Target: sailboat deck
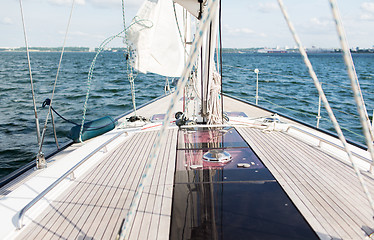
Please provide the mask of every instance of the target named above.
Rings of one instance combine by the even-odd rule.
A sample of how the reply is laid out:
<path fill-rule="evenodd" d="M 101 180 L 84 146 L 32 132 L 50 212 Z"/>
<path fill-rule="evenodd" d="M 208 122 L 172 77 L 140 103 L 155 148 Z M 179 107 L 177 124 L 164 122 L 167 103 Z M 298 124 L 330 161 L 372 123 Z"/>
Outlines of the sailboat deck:
<path fill-rule="evenodd" d="M 156 138 L 157 131 L 148 131 L 135 134 L 130 141 L 126 141 L 114 150 L 102 161 L 81 178 L 75 180 L 74 184 L 60 197 L 53 201 L 47 209 L 21 232 L 17 239 L 114 239 L 118 233 L 122 222 L 126 215 L 144 170 L 146 162 Z M 175 129 L 169 129 L 168 134 L 168 140 L 161 150 L 158 159 L 149 176 L 152 180 L 152 185 L 145 186 L 130 234 L 130 239 L 168 239 L 169 232 L 173 185 L 177 134 Z"/>
<path fill-rule="evenodd" d="M 276 132 L 264 133 L 259 129 L 248 127 L 235 127 L 240 134 L 257 155 L 279 183 L 306 220 L 321 239 L 363 239 L 372 233 L 374 224 L 372 213 L 369 203 L 351 166 L 316 146 L 310 145 L 284 132 Z M 136 134 L 113 150 L 98 164 L 81 177 L 76 179 L 70 188 L 63 194 L 51 203 L 49 207 L 22 229 L 17 238 L 22 239 L 114 239 L 118 232 L 122 222 L 126 215 L 145 166 L 147 158 L 156 139 L 157 131 L 144 131 Z M 150 174 L 152 185 L 145 187 L 136 215 L 132 224 L 130 239 L 169 239 L 177 139 L 177 129 L 169 129 L 167 142 L 162 149 L 156 164 Z M 225 105 L 226 109 L 230 111 L 233 104 L 240 110 L 244 110 L 253 117 L 270 115 L 267 112 L 229 98 Z M 374 179 L 368 174 L 363 176 L 370 192 L 374 194 Z"/>
<path fill-rule="evenodd" d="M 243 137 L 271 172 L 321 239 L 362 239 L 373 232 L 373 219 L 371 208 L 352 167 L 325 153 L 318 148 L 302 142 L 285 133 L 280 132 L 264 133 L 260 129 L 244 128 L 236 128 Z M 370 192 L 374 193 L 374 180 L 368 176 L 364 176 Z"/>

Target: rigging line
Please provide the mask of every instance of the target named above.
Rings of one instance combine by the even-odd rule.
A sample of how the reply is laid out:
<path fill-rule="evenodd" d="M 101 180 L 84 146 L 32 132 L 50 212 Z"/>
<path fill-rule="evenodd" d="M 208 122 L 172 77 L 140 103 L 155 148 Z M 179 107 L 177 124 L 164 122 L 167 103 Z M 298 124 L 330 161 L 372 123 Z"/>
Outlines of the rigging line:
<path fill-rule="evenodd" d="M 130 227 L 135 215 L 136 210 L 138 207 L 142 193 L 144 189 L 144 184 L 150 170 L 157 159 L 159 154 L 162 143 L 166 142 L 166 131 L 170 122 L 172 114 L 175 108 L 175 104 L 177 103 L 180 98 L 184 88 L 188 80 L 195 61 L 196 61 L 198 56 L 198 52 L 202 44 L 203 38 L 203 33 L 207 30 L 209 22 L 211 22 L 217 11 L 216 0 L 208 0 L 208 4 L 207 9 L 203 14 L 202 20 L 201 20 L 192 45 L 191 53 L 189 57 L 188 61 L 179 80 L 165 116 L 162 126 L 157 135 L 156 141 L 152 148 L 151 152 L 147 160 L 146 167 L 137 188 L 129 209 L 118 234 L 117 239 L 127 239 L 130 232 Z"/>
<path fill-rule="evenodd" d="M 371 207 L 373 216 L 374 216 L 374 203 L 370 193 L 359 169 L 356 164 L 349 146 L 345 138 L 338 122 L 337 121 L 333 112 L 325 95 L 320 83 L 314 71 L 310 61 L 303 46 L 302 45 L 293 25 L 290 20 L 285 8 L 282 0 L 278 0 L 278 3 L 285 19 L 292 35 L 296 43 L 303 58 L 304 62 L 307 67 L 316 87 L 321 98 L 324 104 L 326 110 L 342 143 L 350 161 L 353 167 L 367 198 Z"/>
<path fill-rule="evenodd" d="M 175 19 L 177 26 L 180 38 L 185 52 L 188 57 L 188 53 L 189 54 L 186 48 L 186 43 L 183 39 L 179 24 L 179 23 L 176 11 L 175 2 L 173 2 L 173 7 Z"/>
<path fill-rule="evenodd" d="M 51 95 L 49 107 L 44 125 L 41 137 L 41 142 L 40 142 L 38 154 L 39 154 L 42 152 L 42 148 L 46 132 L 47 124 L 48 124 L 49 116 L 51 112 L 52 105 L 56 87 L 58 78 L 63 56 L 67 38 L 68 33 L 71 21 L 73 11 L 75 2 L 75 0 L 73 0 L 72 3 L 69 17 L 68 22 L 65 33 L 63 44 L 59 61 L 58 67 L 54 84 L 52 92 L 52 97 Z"/>
<path fill-rule="evenodd" d="M 126 30 L 126 26 L 125 13 L 125 5 L 124 0 L 121 1 L 122 5 L 122 10 L 123 24 L 123 29 Z M 127 39 L 125 34 L 125 40 L 127 43 Z"/>
<path fill-rule="evenodd" d="M 122 37 L 120 35 L 128 30 L 132 25 L 139 24 L 144 24 L 143 26 L 147 28 L 153 27 L 153 23 L 148 20 L 144 19 L 140 19 L 133 22 L 126 28 L 117 34 L 113 36 L 107 38 L 101 43 L 93 60 L 91 64 L 90 69 L 88 74 L 87 83 L 88 87 L 87 88 L 86 97 L 83 109 L 82 120 L 81 128 L 79 136 L 79 142 L 83 142 L 81 138 L 83 132 L 83 128 L 85 120 L 87 108 L 88 100 L 90 92 L 91 81 L 93 76 L 93 72 L 97 58 L 105 47 L 108 44 L 113 40 L 118 37 Z M 151 24 L 149 25 L 146 24 L 150 22 Z"/>
<path fill-rule="evenodd" d="M 87 79 L 87 83 L 88 87 L 87 88 L 86 97 L 83 109 L 83 113 L 81 126 L 79 136 L 79 141 L 82 142 L 83 142 L 81 137 L 82 137 L 84 127 L 85 117 L 86 119 L 87 106 L 90 92 L 90 88 L 93 75 L 93 72 L 97 58 L 105 47 L 108 44 L 113 40 L 118 37 L 124 32 L 127 30 L 123 30 L 117 34 L 113 36 L 109 37 L 103 41 L 100 45 L 94 58 L 91 64 Z"/>
<path fill-rule="evenodd" d="M 200 77 L 200 89 L 201 95 L 200 93 L 201 99 L 201 113 L 204 105 L 204 86 L 203 81 L 204 77 L 203 70 L 203 48 L 201 44 L 200 51 L 200 75 L 199 73 Z"/>
<path fill-rule="evenodd" d="M 224 115 L 223 96 L 223 65 L 222 48 L 223 50 L 222 43 L 222 7 L 221 0 L 219 0 L 219 38 L 219 56 L 220 64 L 219 62 L 220 67 L 220 71 L 221 83 L 221 111 L 222 123 L 224 123 Z"/>
<path fill-rule="evenodd" d="M 29 73 L 31 85 L 31 90 L 33 103 L 35 120 L 37 136 L 38 145 L 40 146 L 40 141 L 41 143 L 40 137 L 40 133 L 39 120 L 38 120 L 36 104 L 34 90 L 33 86 L 33 82 L 31 66 L 30 56 L 29 52 L 27 36 L 26 32 L 26 28 L 25 24 L 23 11 L 22 0 L 19 0 L 21 14 L 23 27 L 24 37 L 24 39 L 26 47 L 26 52 L 28 64 Z"/>
<path fill-rule="evenodd" d="M 208 33 L 209 33 L 208 38 L 208 53 L 206 57 L 205 56 L 205 60 L 208 59 L 207 69 L 203 69 L 207 71 L 206 87 L 205 98 L 204 106 L 203 107 L 204 111 L 202 111 L 204 114 L 203 119 L 204 123 L 206 118 L 207 123 L 209 120 L 208 105 L 208 101 L 210 92 L 209 90 L 209 86 L 211 86 L 210 79 L 211 63 L 210 63 L 212 55 L 211 57 L 212 48 L 211 50 L 212 32 L 212 22 L 210 22 L 210 25 Z M 212 76 L 212 80 L 213 82 L 213 78 Z M 205 76 L 205 71 L 204 74 Z"/>
<path fill-rule="evenodd" d="M 135 79 L 133 75 L 133 69 L 129 62 L 130 52 L 130 47 L 129 47 L 127 35 L 126 30 L 125 9 L 125 5 L 124 0 L 122 0 L 122 14 L 123 20 L 124 38 L 124 42 L 126 46 L 127 50 L 126 64 L 126 68 L 128 76 L 128 80 L 130 83 L 131 94 L 132 98 L 132 102 L 134 111 L 134 115 L 136 116 L 136 104 L 135 89 L 135 85 L 134 81 Z"/>
<path fill-rule="evenodd" d="M 363 132 L 366 139 L 366 143 L 371 156 L 372 163 L 371 164 L 370 171 L 373 172 L 374 162 L 374 145 L 373 147 L 374 132 L 371 127 L 370 120 L 366 109 L 365 104 L 356 72 L 351 53 L 350 52 L 344 28 L 343 27 L 342 22 L 336 1 L 337 0 L 329 0 L 331 8 L 339 38 L 343 53 L 343 56 L 349 77 L 351 81 L 351 87 L 353 91 L 355 101 L 357 106 L 357 110 L 359 114 Z M 374 202 L 373 204 L 373 212 L 374 210 Z"/>

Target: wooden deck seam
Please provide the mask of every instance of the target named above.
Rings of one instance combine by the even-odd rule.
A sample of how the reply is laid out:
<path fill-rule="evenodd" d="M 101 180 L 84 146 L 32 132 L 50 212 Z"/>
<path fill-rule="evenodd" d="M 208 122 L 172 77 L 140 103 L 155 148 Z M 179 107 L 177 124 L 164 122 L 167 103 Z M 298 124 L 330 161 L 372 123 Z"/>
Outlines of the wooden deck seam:
<path fill-rule="evenodd" d="M 77 193 L 86 187 L 86 190 L 89 185 L 89 184 L 84 183 L 82 184 L 80 180 L 81 179 L 87 179 L 87 181 L 90 180 L 95 177 L 97 166 L 93 168 L 86 174 L 79 179 L 75 180 L 76 181 L 75 185 L 73 189 L 68 189 L 68 194 L 63 198 L 60 201 L 63 208 L 64 209 L 57 208 L 56 211 L 61 210 L 61 212 L 65 211 L 65 210 L 67 206 L 63 206 L 63 202 L 64 202 L 69 199 L 72 195 Z M 50 214 L 52 218 L 53 217 L 56 216 L 53 212 L 48 209 L 46 210 L 49 213 L 45 216 L 48 217 Z M 55 224 L 55 221 L 50 221 L 51 219 L 50 217 L 48 221 L 47 219 L 47 223 Z M 50 231 L 53 225 L 50 227 L 48 227 L 49 232 Z M 110 154 L 114 154 L 115 150 L 114 151 Z M 39 232 L 43 230 L 42 228 Z M 97 165 L 101 165 L 101 162 L 100 164 Z M 34 236 L 29 236 L 32 237 Z"/>
<path fill-rule="evenodd" d="M 305 188 L 304 194 L 309 193 L 311 197 L 312 197 L 317 201 L 319 205 L 329 215 L 323 215 L 330 218 L 331 223 L 334 223 L 333 227 L 337 230 L 336 231 L 342 233 L 340 234 L 346 233 L 341 237 L 346 238 L 346 237 L 351 238 L 357 238 L 352 231 L 356 232 L 356 234 L 362 237 L 356 228 L 350 228 L 349 218 L 348 220 L 345 215 L 341 215 L 340 209 L 334 204 L 326 198 L 322 196 L 320 191 L 315 190 L 313 185 L 306 180 L 305 179 L 305 173 L 300 175 L 294 173 L 295 167 L 293 162 L 297 161 L 292 154 L 288 154 L 287 157 L 290 161 L 286 161 L 283 157 L 278 158 L 278 164 L 280 160 L 287 164 L 283 164 L 282 167 L 286 169 L 289 173 L 293 175 L 293 178 L 299 179 L 298 183 L 300 187 Z M 267 139 L 266 143 L 271 146 L 273 150 L 277 149 L 277 155 L 281 157 L 284 152 L 284 149 L 280 149 L 277 144 Z M 271 133 L 274 139 L 275 132 Z M 258 136 L 261 134 L 257 131 Z M 347 236 L 344 235 L 347 234 Z"/>
<path fill-rule="evenodd" d="M 321 178 L 316 177 L 310 175 L 311 172 L 306 169 L 305 164 L 307 164 L 310 159 L 304 159 L 304 156 L 300 156 L 300 150 L 305 154 L 304 149 L 299 148 L 287 157 L 289 158 L 288 164 L 292 169 L 297 171 L 301 173 L 300 176 L 309 186 L 315 192 L 319 195 L 319 199 L 320 199 L 327 204 L 326 207 L 327 209 L 331 209 L 345 222 L 347 227 L 357 224 L 363 221 L 357 221 L 353 218 L 353 214 L 357 216 L 355 212 L 350 210 L 350 208 L 345 208 L 348 206 L 340 201 L 341 194 L 326 186 L 326 181 L 320 181 Z M 363 234 L 362 231 L 355 228 L 351 228 L 359 235 Z M 290 150 L 287 143 L 285 145 L 285 150 Z M 283 138 L 278 141 L 286 141 L 287 139 Z M 332 193 L 336 198 L 331 198 Z M 303 160 L 302 162 L 304 165 L 304 167 L 299 160 Z M 350 229 L 343 226 L 341 226 L 348 230 Z M 276 145 L 280 152 L 284 149 L 279 149 Z M 340 225 L 343 222 L 338 221 Z M 278 135 L 278 133 L 274 133 L 274 135 Z"/>
<path fill-rule="evenodd" d="M 124 169 L 124 173 L 118 175 L 122 176 L 120 177 L 121 178 L 116 180 L 122 183 L 124 178 L 125 177 L 127 172 L 129 169 L 129 164 L 131 164 L 131 161 L 127 160 L 128 159 L 123 156 L 121 158 L 126 160 L 120 172 L 122 172 Z M 122 193 L 122 192 L 126 190 L 126 188 L 125 187 L 121 187 L 121 184 L 119 184 L 116 189 L 114 193 L 115 197 L 117 197 L 118 199 L 114 199 L 117 200 L 115 206 L 118 208 L 119 197 L 122 194 L 118 194 L 117 192 L 118 191 Z M 105 229 L 100 229 L 102 235 L 104 234 L 108 226 L 107 225 Z M 97 228 L 94 233 L 94 236 L 98 236 L 97 235 L 99 228 Z M 112 216 L 115 210 L 115 207 L 110 215 L 111 216 Z M 113 200 L 113 197 L 108 205 L 110 206 L 110 202 L 111 204 Z M 106 209 L 105 214 L 107 211 Z M 111 219 L 111 217 L 108 218 Z M 116 192 L 117 194 L 115 194 Z M 106 213 L 105 215 L 107 215 Z"/>
<path fill-rule="evenodd" d="M 164 163 L 168 161 L 169 153 L 171 152 L 167 151 L 167 147 L 170 146 L 172 138 L 173 132 L 174 131 L 169 131 L 168 134 L 167 140 L 163 149 L 163 156 L 160 163 L 160 156 L 158 157 L 157 162 L 157 166 L 153 174 L 151 183 L 150 188 L 149 194 L 147 197 L 147 203 L 148 203 L 150 194 L 151 196 L 154 194 L 154 201 L 153 201 L 151 206 L 148 204 L 145 205 L 147 206 L 144 212 L 144 214 L 146 214 L 148 210 L 150 215 L 148 222 L 147 227 L 148 225 L 148 229 L 147 234 L 143 231 L 141 233 L 142 235 L 139 235 L 140 239 L 144 239 L 148 238 L 148 236 L 152 228 L 152 227 L 156 222 L 156 221 L 152 221 L 153 215 L 156 213 L 153 211 L 155 205 L 158 198 L 162 198 L 164 196 L 158 196 L 157 192 L 159 188 L 160 180 L 162 173 L 165 168 L 162 167 Z M 157 184 L 155 185 L 153 184 L 154 180 L 154 178 L 156 174 L 158 175 L 157 179 Z M 144 224 L 144 216 L 143 214 L 142 224 Z M 142 237 L 145 233 L 147 238 Z M 154 189 L 154 193 L 153 194 L 152 189 Z M 157 221 L 157 227 L 159 222 Z"/>
<path fill-rule="evenodd" d="M 349 195 L 354 196 L 359 195 L 366 198 L 366 196 L 362 189 L 361 185 L 358 181 L 352 182 L 348 180 L 347 176 L 344 176 L 343 173 L 348 174 L 352 178 L 357 179 L 357 176 L 352 166 L 338 158 L 333 158 L 330 154 L 326 152 L 322 149 L 312 146 L 312 148 L 316 151 L 321 151 L 331 158 L 335 160 L 338 164 L 336 165 L 340 168 L 338 169 L 334 168 L 330 165 L 326 165 L 328 169 L 332 170 L 329 172 L 334 172 L 335 175 L 338 176 L 341 182 L 347 184 L 354 186 L 355 187 L 351 189 L 347 189 L 349 190 L 351 194 L 347 193 Z M 361 172 L 369 190 L 372 193 L 374 193 L 374 179 L 366 174 L 362 172 Z M 316 158 L 321 161 L 323 162 L 323 158 L 322 160 L 321 157 L 317 155 Z M 365 202 L 364 204 L 370 208 L 370 204 Z M 298 141 L 291 136 L 290 136 L 293 141 L 295 142 Z"/>
<path fill-rule="evenodd" d="M 97 192 L 101 192 L 99 198 L 97 198 L 95 205 L 94 203 L 95 208 L 93 208 L 90 214 L 91 219 L 93 215 L 93 218 L 98 220 L 97 217 L 101 210 L 103 209 L 101 205 L 98 206 L 97 203 L 102 202 L 103 199 L 104 202 L 108 199 L 110 191 L 115 188 L 113 186 L 109 187 L 106 187 L 101 191 L 102 188 L 98 187 Z M 119 161 L 112 157 L 105 160 L 108 161 L 112 161 L 116 163 L 114 166 L 115 170 L 114 171 L 110 171 L 111 175 L 107 175 L 103 180 L 103 181 L 107 182 L 109 186 L 114 184 L 115 180 L 116 182 L 116 177 L 121 173 L 121 169 L 126 165 L 126 161 Z M 89 230 L 93 228 L 96 233 L 97 227 L 95 230 L 95 225 L 100 223 L 98 222 L 100 221 L 96 221 L 92 224 L 86 224 L 88 217 L 82 225 L 83 226 L 78 234 L 78 235 L 82 232 L 84 232 L 84 237 L 87 237 L 91 231 Z M 117 158 L 120 159 L 124 159 L 125 153 L 121 152 L 119 157 Z M 88 228 L 85 232 L 86 226 L 88 226 Z"/>
<path fill-rule="evenodd" d="M 141 197 L 142 199 L 141 204 L 139 204 L 138 208 L 136 211 L 136 218 L 138 219 L 134 219 L 134 224 L 136 228 L 131 230 L 136 232 L 132 233 L 137 235 L 136 239 L 145 239 L 140 236 L 143 234 L 148 234 L 150 224 L 145 224 L 143 223 L 149 219 L 144 219 L 147 214 L 148 209 L 149 205 L 150 205 L 154 204 L 154 200 L 149 204 L 148 200 L 149 200 L 151 194 L 152 188 L 152 184 L 154 180 L 156 172 L 160 164 L 160 157 L 162 161 L 165 157 L 166 152 L 165 150 L 165 146 L 167 146 L 168 138 L 167 136 L 166 140 L 165 145 L 161 144 L 160 152 L 156 160 L 156 161 L 152 167 L 149 172 L 148 178 L 146 182 L 144 182 L 144 190 Z M 141 230 L 140 226 L 147 226 Z M 145 162 L 147 162 L 148 158 L 149 157 L 145 158 Z M 167 134 L 168 134 L 169 137 L 170 132 L 170 130 Z M 135 223 L 139 222 L 139 224 Z"/>
<path fill-rule="evenodd" d="M 352 214 L 362 221 L 367 223 L 372 222 L 370 213 L 366 211 L 369 208 L 363 208 L 361 203 L 368 203 L 364 205 L 370 208 L 368 201 L 361 201 L 366 199 L 366 196 L 364 194 L 360 199 L 357 195 L 358 192 L 362 192 L 362 189 L 356 189 L 355 187 L 356 192 L 347 193 L 346 188 L 339 185 L 335 184 L 335 179 L 330 176 L 334 174 L 337 178 L 338 176 L 335 175 L 335 171 L 330 171 L 326 174 L 322 175 L 320 173 L 325 169 L 319 168 L 318 164 L 312 166 L 306 161 L 304 161 L 305 165 L 304 164 L 304 169 L 309 173 L 313 174 L 314 179 L 318 180 L 323 178 L 325 179 L 324 183 L 326 183 L 326 191 L 338 197 L 335 199 L 331 198 L 331 200 L 338 204 L 340 206 L 344 205 L 345 206 L 349 206 L 354 210 L 350 212 L 346 212 L 347 216 Z M 301 158 L 303 158 L 309 155 L 309 153 L 304 151 L 303 154 L 295 151 L 295 155 Z M 344 212 L 348 209 L 344 207 L 340 207 Z M 355 175 L 351 177 L 354 180 L 358 181 Z M 340 181 L 341 179 L 339 176 L 338 180 Z M 348 170 L 353 171 L 353 168 Z M 338 199 L 338 202 L 333 201 Z M 326 195 L 329 197 L 331 196 L 328 194 Z M 333 159 L 329 159 L 330 162 Z M 319 169 L 321 171 L 315 171 Z M 361 214 L 357 214 L 358 211 Z M 360 202 L 361 204 L 356 204 Z M 321 185 L 317 185 L 317 187 Z M 365 216 L 365 218 L 362 217 Z"/>
<path fill-rule="evenodd" d="M 151 227 L 151 229 L 148 233 L 147 237 L 148 239 L 152 238 L 152 236 L 157 236 L 156 240 L 160 236 L 158 235 L 159 231 L 158 231 L 160 226 L 161 218 L 169 217 L 171 214 L 167 216 L 162 215 L 161 209 L 163 200 L 165 197 L 164 193 L 166 186 L 166 175 L 168 170 L 168 166 L 170 162 L 175 160 L 172 158 L 173 154 L 172 149 L 176 147 L 175 141 L 177 138 L 177 130 L 174 129 L 171 133 L 171 137 L 170 139 L 171 141 L 167 148 L 168 156 L 167 161 L 164 161 L 163 165 L 163 169 L 165 170 L 164 174 L 161 174 L 159 179 L 159 183 L 165 183 L 160 185 L 159 186 L 156 193 L 161 196 L 157 200 L 154 205 L 152 210 L 152 214 L 151 223 L 154 223 L 153 219 L 156 218 L 158 223 L 156 227 Z M 152 230 L 156 233 L 152 235 Z"/>
<path fill-rule="evenodd" d="M 56 214 L 53 214 L 53 211 L 46 210 L 50 212 L 44 217 L 48 218 L 48 215 L 51 215 L 49 219 L 50 219 L 45 226 L 45 228 L 44 229 L 48 231 L 45 233 L 44 233 L 43 237 L 52 229 L 55 223 L 55 221 L 52 221 L 50 220 L 54 218 L 52 217 L 57 217 Z M 61 201 L 61 205 L 58 205 L 54 207 L 55 206 L 51 205 L 52 208 L 55 208 L 55 211 L 59 211 L 60 210 L 59 207 L 60 206 L 62 205 L 63 208 L 63 202 L 70 197 L 73 193 L 73 191 L 71 191 L 67 196 L 64 201 Z M 40 232 L 39 230 L 36 236 L 38 236 L 40 234 L 42 234 L 43 229 L 40 229 Z M 82 185 L 82 189 L 84 187 L 88 187 L 88 185 Z M 65 211 L 66 207 L 65 205 L 65 207 L 61 212 Z M 48 225 L 48 224 L 48 223 L 52 224 L 49 228 Z M 33 237 L 31 234 L 30 237 Z M 77 181 L 76 179 L 75 181 Z M 74 188 L 73 190 L 75 190 Z M 47 230 L 47 226 L 48 228 Z"/>
<path fill-rule="evenodd" d="M 342 217 L 347 224 L 349 225 L 348 221 L 349 222 L 355 221 L 352 219 L 350 214 L 348 214 L 344 213 L 342 208 L 338 206 L 338 208 L 335 207 L 336 202 L 334 198 L 329 201 L 329 197 L 327 193 L 326 199 L 325 197 L 320 196 L 326 203 L 330 205 L 332 209 L 336 209 L 333 211 L 337 211 L 338 214 L 339 212 L 339 217 Z M 310 185 L 308 181 L 313 181 L 313 178 L 309 178 L 307 182 L 312 188 L 318 188 L 314 190 L 319 196 L 320 194 L 322 189 L 318 190 L 319 184 Z M 294 164 L 298 163 L 299 159 L 295 159 L 294 156 L 290 156 L 292 161 L 287 162 L 288 165 L 293 165 L 292 169 L 295 169 L 296 165 Z M 283 152 L 283 149 L 279 149 L 278 145 L 276 143 L 272 143 L 272 141 L 267 140 L 266 143 L 270 144 L 272 148 L 277 148 L 278 150 L 278 154 Z M 304 177 L 308 175 L 304 168 L 301 166 L 296 169 L 298 169 L 304 173 L 301 179 L 305 179 L 306 178 Z M 353 230 L 362 237 L 362 231 L 355 228 Z M 281 136 L 283 134 L 279 133 L 273 133 L 273 139 L 277 134 Z M 280 141 L 285 142 L 286 138 L 281 138 L 283 139 L 277 140 Z M 288 150 L 293 150 L 288 147 L 284 147 Z M 339 221 L 339 225 L 343 222 Z M 324 204 L 324 201 L 319 203 Z M 345 215 L 345 218 L 340 215 Z M 325 191 L 330 189 L 326 189 L 322 191 Z M 260 137 L 259 134 L 258 137 Z M 297 155 L 297 153 L 294 154 Z M 294 151 L 297 152 L 299 151 Z"/>
<path fill-rule="evenodd" d="M 97 188 L 96 191 L 94 192 L 96 185 L 98 182 L 103 182 L 105 179 L 106 173 L 110 173 L 110 172 L 112 168 L 111 166 L 116 164 L 117 162 L 113 161 L 109 161 L 107 160 L 111 158 L 107 158 L 101 162 L 97 167 L 97 171 L 101 171 L 105 173 L 100 176 L 95 176 L 94 180 L 94 184 L 91 183 L 92 189 L 88 195 L 85 201 L 89 201 L 91 203 L 92 200 L 87 200 L 90 196 L 91 198 L 90 199 L 95 196 L 95 192 L 97 192 L 98 190 Z M 74 225 L 70 224 L 67 229 L 71 228 L 70 229 L 70 231 L 65 231 L 69 233 L 68 238 L 72 238 L 70 237 L 75 234 L 77 235 L 81 232 L 80 228 L 78 232 L 78 229 L 75 227 L 81 224 L 85 217 L 89 216 L 89 213 L 93 210 L 94 206 L 89 206 L 86 208 L 79 208 L 79 209 L 74 215 L 74 216 L 78 216 L 73 218 L 75 223 L 74 224 Z M 118 150 L 117 154 L 121 154 L 123 152 Z M 82 212 L 82 215 L 79 216 L 78 212 Z M 100 180 L 97 182 L 96 179 Z M 138 138 L 139 140 L 139 136 L 137 136 Z M 104 166 L 109 166 L 107 167 Z"/>
<path fill-rule="evenodd" d="M 109 227 L 109 226 L 113 227 L 113 230 L 110 238 L 113 239 L 118 233 L 120 227 L 121 219 L 125 218 L 126 214 L 124 213 L 127 212 L 131 202 L 135 193 L 135 190 L 131 188 L 136 185 L 137 185 L 136 181 L 135 183 L 136 175 L 131 178 L 132 174 L 131 172 L 128 178 L 128 179 L 132 179 L 131 184 L 127 181 L 125 184 L 126 188 L 124 189 L 128 190 L 126 194 L 126 198 L 121 198 L 119 199 L 119 203 L 123 202 L 121 206 L 121 209 L 117 217 L 117 221 L 114 222 L 119 226 L 113 225 L 108 225 L 106 230 L 105 230 L 104 234 L 108 231 Z M 141 152 L 141 157 L 137 159 L 144 159 L 146 155 L 147 157 L 148 155 L 152 145 L 155 140 L 156 132 L 151 132 L 147 134 L 151 137 L 149 137 L 149 144 L 145 150 Z M 136 161 L 140 165 L 136 168 L 139 170 L 140 166 L 142 165 L 142 161 Z M 136 171 L 137 172 L 137 176 L 141 175 L 143 171 Z M 125 191 L 122 191 L 121 196 L 122 196 Z M 132 158 L 127 160 L 131 162 Z"/>
<path fill-rule="evenodd" d="M 244 135 L 243 136 L 251 147 L 259 156 L 263 160 L 265 165 L 271 172 L 275 176 L 279 183 L 285 190 L 287 194 L 292 195 L 292 192 L 297 196 L 292 200 L 295 204 L 300 210 L 304 209 L 308 212 L 303 212 L 304 217 L 313 216 L 312 218 L 306 218 L 311 225 L 319 236 L 326 234 L 331 238 L 340 236 L 330 225 L 329 222 L 322 218 L 322 213 L 319 212 L 311 203 L 309 204 L 310 199 L 306 198 L 299 186 L 297 186 L 288 174 L 281 169 L 277 168 L 275 164 L 276 161 L 273 156 L 264 151 L 261 147 L 259 147 L 257 142 L 251 141 L 251 134 L 244 129 L 238 128 L 239 132 Z M 322 219 L 322 221 L 318 221 L 317 219 Z M 271 161 L 266 160 L 271 158 Z M 290 193 L 286 190 L 292 191 Z M 295 201 L 299 199 L 301 201 Z M 291 183 L 293 186 L 292 188 Z"/>
<path fill-rule="evenodd" d="M 170 155 L 175 157 L 170 160 L 167 163 L 165 182 L 162 195 L 164 196 L 161 201 L 160 205 L 160 209 L 159 224 L 157 230 L 157 239 L 165 239 L 169 238 L 169 233 L 171 217 L 171 209 L 172 201 L 171 197 L 173 193 L 173 188 L 172 188 L 174 180 L 175 164 L 177 153 L 176 151 L 178 131 L 174 129 L 174 140 L 170 147 Z M 169 212 L 170 216 L 161 218 L 165 212 Z M 168 191 L 167 187 L 171 185 L 171 189 Z"/>

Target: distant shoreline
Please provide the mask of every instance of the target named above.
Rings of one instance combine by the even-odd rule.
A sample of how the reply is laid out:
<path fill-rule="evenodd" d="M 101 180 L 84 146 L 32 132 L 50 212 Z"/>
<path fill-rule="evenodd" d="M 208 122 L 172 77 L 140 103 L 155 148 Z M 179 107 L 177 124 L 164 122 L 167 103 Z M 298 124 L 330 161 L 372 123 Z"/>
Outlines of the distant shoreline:
<path fill-rule="evenodd" d="M 282 54 L 299 53 L 298 49 L 294 49 L 264 48 L 223 48 L 222 53 L 248 53 L 271 54 Z M 31 52 L 52 52 L 50 53 L 57 52 L 55 53 L 61 52 L 62 48 L 60 47 L 30 47 L 29 50 Z M 342 53 L 341 49 L 330 49 L 316 48 L 306 49 L 309 54 L 328 53 Z M 99 48 L 77 47 L 66 47 L 64 51 L 67 52 L 97 52 Z M 16 48 L 0 48 L 0 52 L 25 52 L 27 48 L 23 47 Z M 374 53 L 374 48 L 364 49 L 357 48 L 355 49 L 351 49 L 351 53 Z M 103 50 L 103 52 L 124 52 L 127 50 L 124 48 L 108 48 Z"/>

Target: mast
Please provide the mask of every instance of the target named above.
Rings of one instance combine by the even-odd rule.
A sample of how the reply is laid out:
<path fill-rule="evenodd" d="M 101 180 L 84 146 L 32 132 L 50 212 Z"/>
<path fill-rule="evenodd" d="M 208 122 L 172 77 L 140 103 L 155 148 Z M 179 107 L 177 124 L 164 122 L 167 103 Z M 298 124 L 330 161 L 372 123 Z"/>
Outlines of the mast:
<path fill-rule="evenodd" d="M 219 14 L 216 14 L 210 22 L 208 30 L 203 33 L 203 41 L 196 67 L 197 65 L 197 82 L 195 86 L 198 92 L 199 98 L 198 102 L 199 112 L 196 120 L 198 123 L 209 124 L 213 124 L 222 123 L 222 112 L 221 105 L 222 107 L 221 99 L 219 95 L 221 91 L 221 85 L 220 74 L 218 74 L 216 64 L 214 59 L 215 51 L 218 41 Z M 188 1 L 175 0 L 188 10 L 194 16 L 199 20 L 199 19 L 204 11 L 205 1 L 200 0 Z M 218 0 L 215 4 L 220 5 Z"/>

